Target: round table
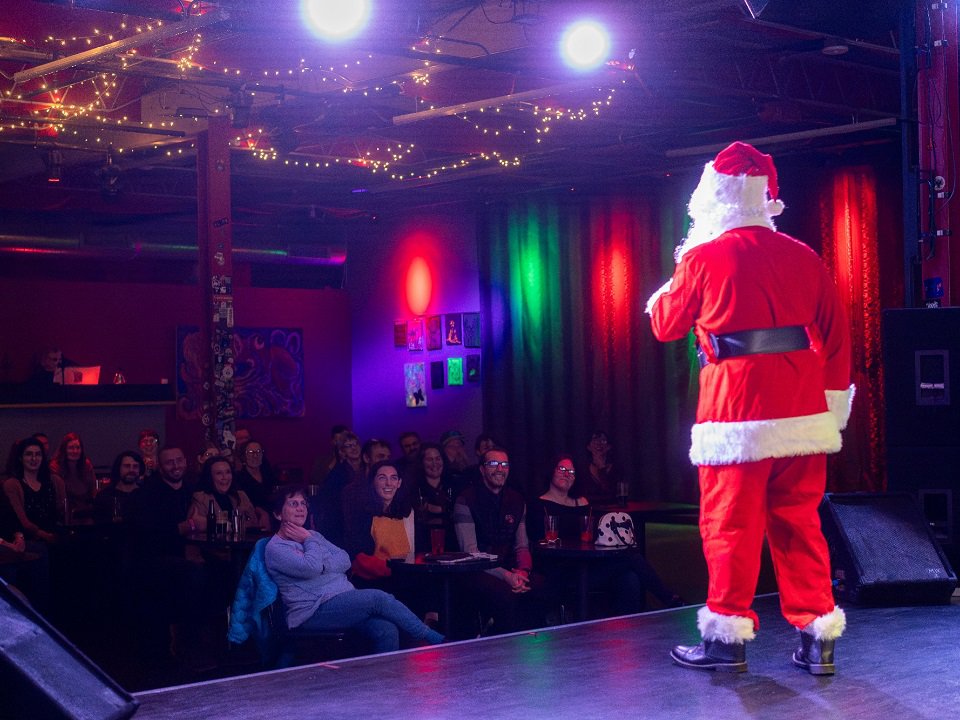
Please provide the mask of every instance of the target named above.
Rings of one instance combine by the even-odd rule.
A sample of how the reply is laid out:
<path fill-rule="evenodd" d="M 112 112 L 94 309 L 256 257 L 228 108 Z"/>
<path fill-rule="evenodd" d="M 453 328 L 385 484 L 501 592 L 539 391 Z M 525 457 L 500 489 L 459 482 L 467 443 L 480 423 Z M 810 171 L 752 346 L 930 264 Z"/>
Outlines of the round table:
<path fill-rule="evenodd" d="M 599 546 L 591 542 L 584 542 L 577 540 L 562 540 L 553 544 L 542 542 L 532 545 L 531 550 L 534 555 L 543 558 L 553 558 L 566 561 L 575 566 L 577 574 L 578 604 L 578 620 L 589 620 L 589 568 L 592 563 L 618 559 L 629 553 L 640 551 L 636 546 Z"/>
<path fill-rule="evenodd" d="M 412 561 L 406 558 L 397 558 L 388 560 L 388 566 L 397 576 L 431 578 L 440 581 L 442 604 L 440 621 L 441 628 L 445 635 L 449 635 L 452 624 L 451 578 L 456 575 L 478 572 L 497 567 L 500 559 L 482 557 L 454 562 L 445 562 L 433 561 L 427 556 L 420 554 Z"/>

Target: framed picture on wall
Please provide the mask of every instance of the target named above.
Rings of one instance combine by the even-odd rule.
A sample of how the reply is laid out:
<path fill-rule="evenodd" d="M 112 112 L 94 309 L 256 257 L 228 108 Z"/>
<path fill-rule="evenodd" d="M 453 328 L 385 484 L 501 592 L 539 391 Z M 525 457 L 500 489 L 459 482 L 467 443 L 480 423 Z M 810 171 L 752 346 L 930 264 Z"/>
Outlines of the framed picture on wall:
<path fill-rule="evenodd" d="M 462 314 L 459 313 L 445 314 L 445 337 L 447 345 L 463 345 L 462 336 L 463 329 L 462 326 Z"/>
<path fill-rule="evenodd" d="M 465 374 L 467 382 L 480 382 L 480 354 L 471 354 L 466 356 L 466 367 Z"/>
<path fill-rule="evenodd" d="M 441 360 L 437 361 L 432 361 L 430 364 L 431 378 L 431 388 L 436 390 L 444 388 L 444 362 Z"/>
<path fill-rule="evenodd" d="M 407 346 L 407 322 L 405 321 L 395 321 L 394 326 L 394 346 L 402 348 Z"/>
<path fill-rule="evenodd" d="M 421 362 L 417 363 L 404 363 L 404 382 L 406 406 L 411 408 L 420 407 L 426 407 L 427 404 L 425 370 L 425 363 Z"/>
<path fill-rule="evenodd" d="M 472 313 L 465 313 L 463 316 L 463 341 L 465 347 L 475 348 L 479 348 L 481 344 L 480 323 L 480 315 L 477 311 Z"/>
<path fill-rule="evenodd" d="M 450 386 L 458 386 L 463 385 L 463 359 L 459 357 L 447 358 L 447 384 Z"/>
<path fill-rule="evenodd" d="M 442 349 L 443 341 L 443 329 L 442 318 L 439 314 L 427 317 L 426 342 L 427 350 L 437 350 Z"/>
<path fill-rule="evenodd" d="M 422 351 L 424 347 L 424 327 L 422 318 L 417 318 L 407 321 L 407 346 L 409 351 Z"/>

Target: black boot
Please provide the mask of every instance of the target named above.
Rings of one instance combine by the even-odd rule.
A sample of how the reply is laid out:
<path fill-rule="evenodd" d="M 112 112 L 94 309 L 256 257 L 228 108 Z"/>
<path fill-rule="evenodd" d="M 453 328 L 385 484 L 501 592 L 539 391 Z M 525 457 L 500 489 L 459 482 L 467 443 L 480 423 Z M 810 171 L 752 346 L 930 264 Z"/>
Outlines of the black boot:
<path fill-rule="evenodd" d="M 835 673 L 834 656 L 835 640 L 820 640 L 805 632 L 800 632 L 801 645 L 795 650 L 792 660 L 795 665 L 806 670 L 813 675 L 831 675 Z"/>
<path fill-rule="evenodd" d="M 675 646 L 671 652 L 672 659 L 677 664 L 688 668 L 736 673 L 745 672 L 747 668 L 744 643 L 727 643 L 717 640 L 705 640 L 696 646 Z"/>

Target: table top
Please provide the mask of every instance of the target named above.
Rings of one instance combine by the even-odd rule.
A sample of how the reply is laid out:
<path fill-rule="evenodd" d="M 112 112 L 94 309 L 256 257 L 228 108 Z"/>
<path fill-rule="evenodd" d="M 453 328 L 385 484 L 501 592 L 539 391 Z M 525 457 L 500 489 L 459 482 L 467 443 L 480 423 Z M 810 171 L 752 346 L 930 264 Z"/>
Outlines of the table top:
<path fill-rule="evenodd" d="M 544 542 L 539 542 L 531 545 L 531 550 L 534 554 L 538 554 L 547 557 L 580 558 L 615 558 L 629 552 L 638 550 L 635 546 L 599 546 L 591 542 L 585 542 L 577 540 L 563 540 L 554 544 L 548 544 Z"/>
<path fill-rule="evenodd" d="M 654 501 L 643 501 L 631 500 L 624 506 L 616 503 L 610 504 L 596 505 L 593 510 L 594 514 L 609 512 L 625 512 L 631 515 L 637 515 L 649 519 L 661 516 L 665 517 L 675 515 L 695 514 L 699 512 L 699 506 L 694 504 Z"/>
<path fill-rule="evenodd" d="M 387 561 L 388 566 L 394 571 L 418 574 L 446 574 L 470 572 L 489 569 L 498 566 L 499 560 L 495 558 L 476 558 L 455 562 L 443 562 L 431 561 L 427 554 L 418 554 L 412 562 L 406 558 L 395 558 Z"/>
<path fill-rule="evenodd" d="M 228 549 L 239 548 L 248 549 L 253 547 L 258 540 L 272 536 L 272 533 L 262 531 L 256 528 L 251 528 L 240 540 L 229 534 L 208 538 L 205 532 L 192 533 L 184 536 L 184 540 L 187 544 L 220 549 Z"/>

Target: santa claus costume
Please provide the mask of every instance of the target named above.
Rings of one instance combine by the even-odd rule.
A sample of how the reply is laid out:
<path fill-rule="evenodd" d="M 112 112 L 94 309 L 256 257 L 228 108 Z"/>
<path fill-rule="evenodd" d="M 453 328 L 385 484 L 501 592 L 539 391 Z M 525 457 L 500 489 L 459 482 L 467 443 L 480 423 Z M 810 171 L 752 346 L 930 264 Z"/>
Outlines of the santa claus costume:
<path fill-rule="evenodd" d="M 844 630 L 845 615 L 832 598 L 828 552 L 816 512 L 825 490 L 826 454 L 839 451 L 852 400 L 849 334 L 834 282 L 812 249 L 775 229 L 772 218 L 782 211 L 773 159 L 749 145 L 735 142 L 707 164 L 688 208 L 694 225 L 678 252 L 674 276 L 650 298 L 647 307 L 655 336 L 662 341 L 680 340 L 693 328 L 701 353 L 700 393 L 689 458 L 698 466 L 701 495 L 700 528 L 709 574 L 708 600 L 697 616 L 702 642 L 696 646 L 677 646 L 671 654 L 675 662 L 686 667 L 737 672 L 746 670 L 745 641 L 753 639 L 760 622 L 751 607 L 759 573 L 762 542 L 766 534 L 780 591 L 782 614 L 800 633 L 800 644 L 793 657 L 794 663 L 814 674 L 832 674 L 834 642 Z"/>

